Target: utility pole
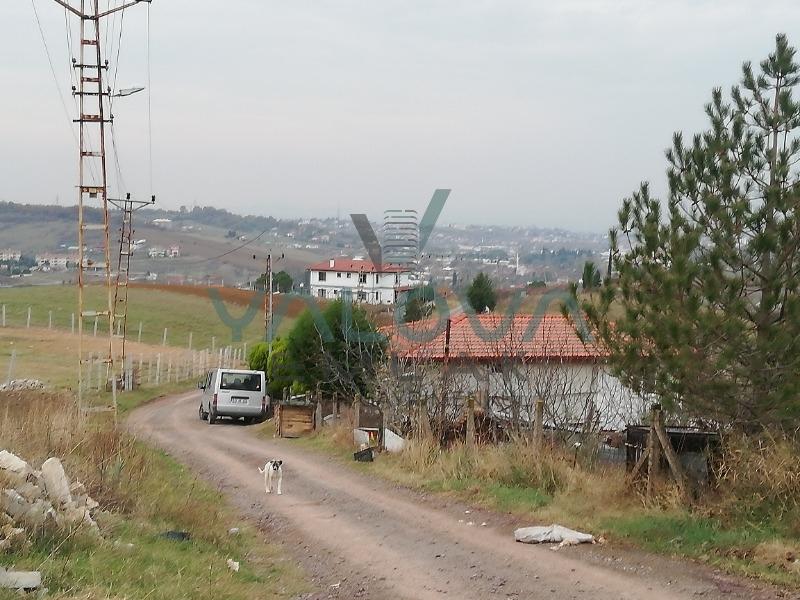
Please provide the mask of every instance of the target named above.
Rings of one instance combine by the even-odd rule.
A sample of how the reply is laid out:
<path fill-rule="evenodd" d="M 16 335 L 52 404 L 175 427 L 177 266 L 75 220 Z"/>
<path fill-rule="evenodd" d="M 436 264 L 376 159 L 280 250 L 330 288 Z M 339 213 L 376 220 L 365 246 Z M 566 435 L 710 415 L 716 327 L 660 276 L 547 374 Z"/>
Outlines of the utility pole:
<path fill-rule="evenodd" d="M 120 362 L 125 366 L 126 351 L 128 304 L 128 289 L 131 257 L 133 253 L 133 213 L 146 206 L 155 204 L 155 196 L 151 197 L 150 201 L 132 200 L 129 192 L 124 199 L 108 199 L 110 203 L 121 211 L 122 217 L 120 228 L 119 250 L 114 292 L 114 318 L 119 321 L 118 325 L 120 344 Z"/>
<path fill-rule="evenodd" d="M 266 293 L 264 311 L 264 318 L 265 336 L 268 346 L 271 345 L 273 337 L 273 290 L 274 286 L 273 279 L 273 256 L 271 250 L 267 255 L 266 270 L 264 274 L 265 280 L 265 291 Z M 281 253 L 281 255 L 274 259 L 275 262 L 279 261 L 285 257 L 285 253 Z M 253 255 L 253 259 L 256 259 L 256 255 Z"/>
<path fill-rule="evenodd" d="M 272 342 L 272 319 L 273 303 L 272 290 L 273 286 L 272 271 L 272 254 L 268 252 L 267 259 L 267 263 L 265 277 L 265 288 L 267 292 L 265 303 L 265 335 L 269 349 Z"/>
<path fill-rule="evenodd" d="M 106 365 L 106 380 L 111 380 L 112 405 L 98 410 L 113 410 L 116 418 L 117 403 L 114 347 L 115 323 L 114 290 L 112 282 L 105 141 L 105 124 L 111 122 L 110 112 L 106 116 L 106 102 L 111 94 L 110 86 L 104 85 L 104 72 L 108 73 L 109 63 L 102 59 L 101 40 L 101 19 L 147 0 L 131 0 L 113 8 L 100 9 L 100 0 L 80 0 L 80 10 L 64 0 L 53 0 L 80 19 L 79 56 L 72 58 L 72 66 L 77 72 L 77 86 L 73 86 L 73 95 L 78 98 L 78 118 L 73 120 L 79 124 L 78 247 L 78 289 L 79 311 L 78 327 L 79 339 L 78 394 L 79 409 L 84 412 L 83 383 L 83 364 L 89 364 L 91 369 L 93 358 L 84 358 L 84 319 L 102 318 L 108 322 L 108 340 L 107 351 L 100 361 Z M 96 263 L 86 256 L 86 238 L 89 231 L 100 231 L 103 239 L 104 261 L 105 307 L 97 306 L 91 311 L 85 304 L 84 287 L 87 270 Z M 84 205 L 93 200 L 99 201 L 103 216 L 102 224 L 84 223 Z"/>

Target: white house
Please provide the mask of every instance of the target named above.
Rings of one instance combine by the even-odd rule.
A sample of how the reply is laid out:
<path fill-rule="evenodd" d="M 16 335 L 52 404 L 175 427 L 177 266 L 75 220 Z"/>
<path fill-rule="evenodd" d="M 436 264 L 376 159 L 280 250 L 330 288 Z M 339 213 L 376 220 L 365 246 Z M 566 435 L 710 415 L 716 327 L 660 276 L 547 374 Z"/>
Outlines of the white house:
<path fill-rule="evenodd" d="M 14 250 L 8 249 L 0 251 L 0 261 L 5 261 L 18 262 L 21 257 L 21 252 Z"/>
<path fill-rule="evenodd" d="M 603 353 L 594 343 L 581 341 L 569 319 L 557 314 L 533 315 L 461 314 L 384 328 L 390 339 L 390 353 L 399 372 L 408 377 L 409 385 L 418 392 L 433 398 L 441 397 L 441 386 L 447 381 L 450 415 L 461 414 L 466 397 L 485 392 L 488 411 L 500 419 L 530 424 L 537 398 L 544 400 L 544 420 L 546 425 L 558 429 L 580 429 L 586 426 L 606 430 L 618 430 L 630 423 L 638 422 L 647 408 L 645 400 L 624 387 L 607 369 Z"/>
<path fill-rule="evenodd" d="M 48 254 L 36 256 L 37 265 L 40 267 L 48 267 L 53 270 L 65 270 L 69 268 L 70 263 L 77 265 L 79 257 L 75 256 Z"/>
<path fill-rule="evenodd" d="M 377 267 L 370 261 L 346 258 L 336 258 L 308 266 L 310 293 L 313 297 L 336 299 L 349 292 L 354 300 L 374 304 L 393 304 L 400 293 L 413 285 L 410 270 L 404 266 L 393 264 L 385 264 Z"/>

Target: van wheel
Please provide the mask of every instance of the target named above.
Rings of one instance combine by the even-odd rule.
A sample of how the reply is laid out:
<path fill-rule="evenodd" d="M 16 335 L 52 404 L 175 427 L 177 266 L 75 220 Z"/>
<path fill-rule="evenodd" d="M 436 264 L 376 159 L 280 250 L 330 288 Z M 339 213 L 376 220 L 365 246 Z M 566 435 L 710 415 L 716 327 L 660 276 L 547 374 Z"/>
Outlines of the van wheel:
<path fill-rule="evenodd" d="M 206 420 L 208 417 L 208 413 L 207 413 L 203 410 L 203 406 L 204 405 L 200 404 L 199 409 L 199 418 L 202 420 Z"/>
<path fill-rule="evenodd" d="M 216 413 L 212 410 L 208 414 L 208 422 L 211 426 L 212 425 L 216 423 L 217 417 Z"/>

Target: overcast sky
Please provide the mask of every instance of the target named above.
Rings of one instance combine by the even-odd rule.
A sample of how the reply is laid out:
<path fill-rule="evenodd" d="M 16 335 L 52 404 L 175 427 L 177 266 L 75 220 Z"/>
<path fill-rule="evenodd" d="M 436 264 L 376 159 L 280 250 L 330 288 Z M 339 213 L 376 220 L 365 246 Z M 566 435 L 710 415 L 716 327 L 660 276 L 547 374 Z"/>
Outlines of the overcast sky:
<path fill-rule="evenodd" d="M 675 130 L 694 132 L 705 127 L 703 108 L 713 86 L 735 84 L 743 60 L 759 61 L 772 49 L 776 32 L 786 32 L 794 45 L 800 44 L 800 3 L 795 0 L 550 0 L 338 0 L 153 0 L 150 10 L 151 29 L 153 189 L 163 207 L 211 205 L 241 212 L 288 217 L 364 213 L 377 220 L 385 208 L 424 208 L 435 187 L 453 188 L 442 222 L 536 225 L 602 232 L 613 223 L 620 201 L 647 178 L 659 192 L 665 188 L 663 152 Z M 3 0 L 0 22 L 0 199 L 24 202 L 75 204 L 76 146 L 49 68 L 30 0 Z M 144 92 L 115 103 L 116 132 L 126 190 L 143 198 L 151 194 L 147 154 L 147 96 Z M 146 85 L 146 4 L 126 10 L 117 87 Z M 51 0 L 35 0 L 63 92 L 70 87 L 64 11 Z"/>

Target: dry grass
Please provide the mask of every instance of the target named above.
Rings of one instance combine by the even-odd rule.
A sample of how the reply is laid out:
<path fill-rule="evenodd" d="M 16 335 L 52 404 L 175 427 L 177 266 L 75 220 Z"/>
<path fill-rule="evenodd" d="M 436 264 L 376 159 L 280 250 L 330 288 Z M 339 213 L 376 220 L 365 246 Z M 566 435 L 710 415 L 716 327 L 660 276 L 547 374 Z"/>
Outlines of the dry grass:
<path fill-rule="evenodd" d="M 758 521 L 773 521 L 793 524 L 792 533 L 800 537 L 800 443 L 788 437 L 760 437 L 742 436 L 729 436 L 725 441 L 723 456 L 718 469 L 717 489 L 719 493 L 718 501 L 713 508 L 721 515 L 739 516 Z"/>
<path fill-rule="evenodd" d="M 189 472 L 158 451 L 152 450 L 106 420 L 80 421 L 72 398 L 65 394 L 41 392 L 27 393 L 0 394 L 0 447 L 18 454 L 37 468 L 47 456 L 60 457 L 71 480 L 79 479 L 104 510 L 97 518 L 105 538 L 99 541 L 61 533 L 54 538 L 33 531 L 27 549 L 2 559 L 23 568 L 40 569 L 55 598 L 142 598 L 155 599 L 196 598 L 234 599 L 291 597 L 306 590 L 302 576 L 271 547 L 233 515 L 220 494 L 191 476 Z M 179 543 L 163 538 L 160 533 L 169 530 L 187 531 L 191 536 L 190 543 Z M 242 561 L 242 570 L 235 574 L 224 565 L 229 556 Z M 234 525 L 242 528 L 242 535 L 233 537 L 226 532 Z"/>
<path fill-rule="evenodd" d="M 530 524 L 547 524 L 555 522 L 603 536 L 616 543 L 632 544 L 655 552 L 697 559 L 727 570 L 800 589 L 800 548 L 796 538 L 800 524 L 796 510 L 800 497 L 797 487 L 797 452 L 788 440 L 763 445 L 751 440 L 739 440 L 737 445 L 728 447 L 718 483 L 718 493 L 706 495 L 689 508 L 677 487 L 665 479 L 657 487 L 657 497 L 647 500 L 641 492 L 627 486 L 623 467 L 584 464 L 569 452 L 548 446 L 541 451 L 524 439 L 495 446 L 488 445 L 471 448 L 459 443 L 443 450 L 433 440 L 411 440 L 401 454 L 381 454 L 374 463 L 355 463 L 348 457 L 353 450 L 352 430 L 345 425 L 331 428 L 304 440 L 307 446 L 341 455 L 352 466 L 409 487 L 451 494 L 473 504 L 517 515 Z"/>

